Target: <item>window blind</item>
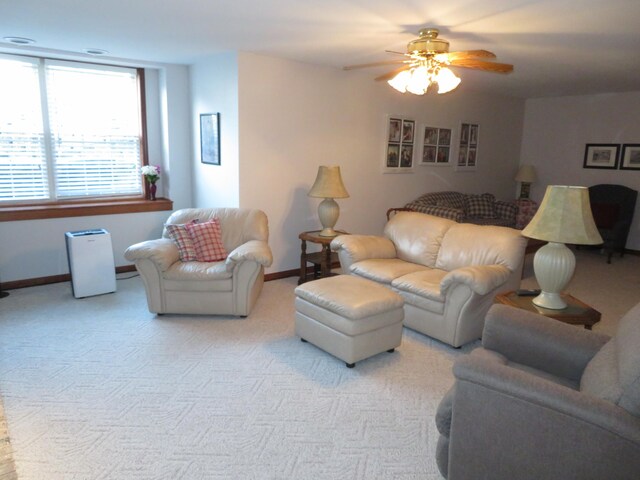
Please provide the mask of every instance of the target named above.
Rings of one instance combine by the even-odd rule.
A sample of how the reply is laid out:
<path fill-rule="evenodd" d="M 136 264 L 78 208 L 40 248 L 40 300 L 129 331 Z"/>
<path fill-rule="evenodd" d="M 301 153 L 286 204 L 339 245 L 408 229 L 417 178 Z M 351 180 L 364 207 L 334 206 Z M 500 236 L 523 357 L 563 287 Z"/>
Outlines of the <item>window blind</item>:
<path fill-rule="evenodd" d="M 0 202 L 7 201 L 40 200 L 49 198 L 49 186 L 45 148 L 38 66 L 38 60 L 29 58 L 19 59 L 0 55 Z"/>
<path fill-rule="evenodd" d="M 136 194 L 143 193 L 140 173 L 140 125 L 137 77 L 135 69 L 69 64 L 61 61 L 46 60 L 45 65 L 52 157 L 55 174 L 56 198 L 68 198 Z"/>

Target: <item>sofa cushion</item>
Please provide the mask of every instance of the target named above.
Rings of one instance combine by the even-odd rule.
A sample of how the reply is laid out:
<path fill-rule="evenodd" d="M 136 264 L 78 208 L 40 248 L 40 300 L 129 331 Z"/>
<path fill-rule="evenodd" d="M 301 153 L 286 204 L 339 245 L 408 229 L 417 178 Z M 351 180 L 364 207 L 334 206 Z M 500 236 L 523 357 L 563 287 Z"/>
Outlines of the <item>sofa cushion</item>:
<path fill-rule="evenodd" d="M 224 262 L 217 262 L 213 263 L 207 262 L 176 262 L 167 270 L 163 274 L 163 278 L 167 280 L 179 280 L 183 281 L 192 280 L 218 280 L 231 278 L 233 273 L 228 271 Z"/>
<path fill-rule="evenodd" d="M 167 225 L 165 226 L 168 237 L 175 243 L 178 249 L 180 261 L 185 262 L 196 261 L 196 253 L 193 241 L 184 224 L 178 224 L 176 225 Z M 197 219 L 193 219 L 190 223 L 197 223 Z"/>
<path fill-rule="evenodd" d="M 400 291 L 409 292 L 415 295 L 444 303 L 444 298 L 441 294 L 441 290 L 440 286 L 442 279 L 446 276 L 448 272 L 436 269 L 429 269 L 415 272 L 397 278 L 391 282 L 392 287 Z"/>
<path fill-rule="evenodd" d="M 200 262 L 211 262 L 220 261 L 226 259 L 227 253 L 222 241 L 222 234 L 219 220 L 215 218 L 207 222 L 199 223 L 191 223 L 184 225 L 192 239 L 196 255 L 196 260 Z"/>
<path fill-rule="evenodd" d="M 511 228 L 492 226 L 483 226 L 468 224 L 455 224 L 445 233 L 435 266 L 436 268 L 448 271 L 467 266 L 478 265 L 503 265 L 513 273 L 520 268 L 526 243 L 526 239 L 522 236 L 520 231 Z"/>
<path fill-rule="evenodd" d="M 415 212 L 399 212 L 387 222 L 383 234 L 392 241 L 395 246 L 397 257 L 405 261 L 434 268 L 444 235 L 453 226 L 458 224 L 454 221 L 439 217 Z"/>
<path fill-rule="evenodd" d="M 496 218 L 497 216 L 495 205 L 495 197 L 491 194 L 486 193 L 479 195 L 474 195 L 470 194 L 465 196 L 465 209 L 467 217 L 490 218 Z"/>
<path fill-rule="evenodd" d="M 390 284 L 393 280 L 406 274 L 422 270 L 427 270 L 424 266 L 408 262 L 398 259 L 370 259 L 354 263 L 350 268 L 350 272 L 367 279 L 386 284 Z"/>

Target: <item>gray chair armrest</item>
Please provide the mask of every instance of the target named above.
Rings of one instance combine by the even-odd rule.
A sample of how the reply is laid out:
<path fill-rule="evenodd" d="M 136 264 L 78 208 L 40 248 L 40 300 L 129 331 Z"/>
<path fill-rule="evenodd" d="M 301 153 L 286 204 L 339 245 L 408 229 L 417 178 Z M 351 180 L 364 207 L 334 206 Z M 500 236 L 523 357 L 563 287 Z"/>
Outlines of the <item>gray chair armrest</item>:
<path fill-rule="evenodd" d="M 587 364 L 610 338 L 602 334 L 578 328 L 544 316 L 505 305 L 493 305 L 487 314 L 483 334 L 482 343 L 484 348 L 495 351 L 506 357 L 511 361 L 530 366 L 561 377 L 579 381 Z"/>
<path fill-rule="evenodd" d="M 171 265 L 179 260 L 179 252 L 177 247 L 172 240 L 162 238 L 138 243 L 127 248 L 124 255 L 127 260 L 135 262 L 145 259 L 152 261 L 160 271 L 166 271 Z"/>
<path fill-rule="evenodd" d="M 608 401 L 589 395 L 522 370 L 510 367 L 488 356 L 467 356 L 459 357 L 454 364 L 453 373 L 457 380 L 469 382 L 499 394 L 518 399 L 539 408 L 557 412 L 571 418 L 606 430 L 627 440 L 640 447 L 640 418 L 636 417 L 622 408 Z M 497 405 L 491 404 L 497 415 L 501 414 Z M 456 382 L 456 396 L 460 394 L 460 384 Z"/>

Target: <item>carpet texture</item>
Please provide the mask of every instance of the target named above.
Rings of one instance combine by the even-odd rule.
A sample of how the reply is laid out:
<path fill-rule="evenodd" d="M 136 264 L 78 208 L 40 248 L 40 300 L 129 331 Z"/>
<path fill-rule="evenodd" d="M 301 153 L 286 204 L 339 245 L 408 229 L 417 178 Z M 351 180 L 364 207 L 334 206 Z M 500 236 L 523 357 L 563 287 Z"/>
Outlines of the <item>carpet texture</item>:
<path fill-rule="evenodd" d="M 79 300 L 72 298 L 69 283 L 15 290 L 0 303 L 0 384 L 18 476 L 21 480 L 166 479 L 439 479 L 434 457 L 437 434 L 433 417 L 438 403 L 453 381 L 451 366 L 456 357 L 476 348 L 478 341 L 456 350 L 405 328 L 402 345 L 393 354 L 383 353 L 347 369 L 342 362 L 294 337 L 293 278 L 267 283 L 253 313 L 247 318 L 183 316 L 154 316 L 148 312 L 140 278 L 118 281 L 118 293 Z M 602 311 L 604 320 L 593 329 L 613 334 L 620 316 L 640 299 L 640 257 L 628 256 L 609 265 L 597 252 L 577 252 L 578 270 L 568 291 Z M 10 445 L 5 444 L 5 463 L 0 462 L 0 480 L 14 480 L 11 471 Z M 535 285 L 528 256 L 523 285 L 529 288 Z M 0 422 L 0 442 L 4 438 Z"/>
<path fill-rule="evenodd" d="M 461 352 L 406 330 L 401 347 L 391 354 L 385 353 L 358 363 L 354 369 L 294 336 L 293 278 L 267 283 L 252 316 L 245 318 L 174 316 L 155 317 L 147 311 L 140 278 L 119 281 L 117 294 L 74 300 L 67 283 L 14 291 L 3 306 L 4 313 L 0 328 L 2 351 L 0 379 L 19 479 L 50 479 L 346 479 L 441 479 L 433 459 L 437 437 L 433 416 L 438 402 L 452 383 L 451 364 Z"/>

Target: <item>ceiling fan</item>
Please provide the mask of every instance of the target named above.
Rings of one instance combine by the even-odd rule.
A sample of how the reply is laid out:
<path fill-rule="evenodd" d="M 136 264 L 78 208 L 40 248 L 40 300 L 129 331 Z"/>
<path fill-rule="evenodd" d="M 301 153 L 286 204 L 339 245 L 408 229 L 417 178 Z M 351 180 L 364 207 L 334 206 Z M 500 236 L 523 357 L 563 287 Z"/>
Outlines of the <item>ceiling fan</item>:
<path fill-rule="evenodd" d="M 419 31 L 419 38 L 415 39 L 408 43 L 406 53 L 387 51 L 389 53 L 400 55 L 406 58 L 343 67 L 344 70 L 349 70 L 390 65 L 403 65 L 389 72 L 374 79 L 378 81 L 387 81 L 392 87 L 401 92 L 408 92 L 420 95 L 425 94 L 430 84 L 438 83 L 438 93 L 446 93 L 456 88 L 461 81 L 448 67 L 460 67 L 498 73 L 509 73 L 513 71 L 513 65 L 495 62 L 486 60 L 496 58 L 495 54 L 486 50 L 476 50 L 449 52 L 449 41 L 438 37 L 439 32 L 438 28 L 424 28 Z"/>

